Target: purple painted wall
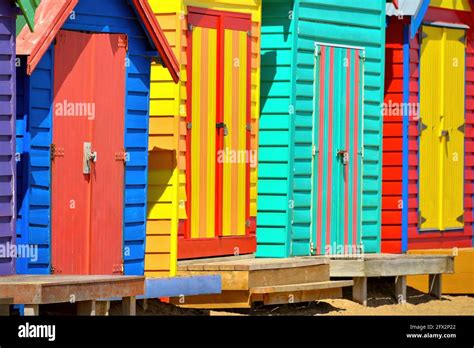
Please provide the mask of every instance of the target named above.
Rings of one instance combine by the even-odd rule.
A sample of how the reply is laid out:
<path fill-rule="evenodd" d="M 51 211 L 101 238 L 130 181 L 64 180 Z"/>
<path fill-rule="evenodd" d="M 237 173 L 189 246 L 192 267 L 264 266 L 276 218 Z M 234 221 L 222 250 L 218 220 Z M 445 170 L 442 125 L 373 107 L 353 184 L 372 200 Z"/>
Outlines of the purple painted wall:
<path fill-rule="evenodd" d="M 15 197 L 14 193 L 15 183 L 15 119 L 16 107 L 15 94 L 16 86 L 15 61 L 16 19 L 17 9 L 10 0 L 0 0 L 0 275 L 6 275 L 15 273 L 15 260 L 12 258 L 4 258 L 12 254 L 5 255 L 4 251 L 9 246 L 15 244 L 16 240 L 15 233 Z"/>

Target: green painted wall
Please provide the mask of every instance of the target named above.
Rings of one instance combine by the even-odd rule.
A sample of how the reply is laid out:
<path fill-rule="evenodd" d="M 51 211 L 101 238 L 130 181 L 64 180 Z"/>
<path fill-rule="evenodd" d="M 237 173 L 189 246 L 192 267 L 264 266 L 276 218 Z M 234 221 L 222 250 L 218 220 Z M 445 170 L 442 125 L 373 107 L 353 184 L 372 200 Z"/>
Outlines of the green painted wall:
<path fill-rule="evenodd" d="M 366 56 L 364 76 L 364 142 L 362 212 L 362 239 L 366 252 L 380 252 L 381 222 L 381 190 L 382 128 L 381 105 L 383 101 L 385 51 L 385 0 L 296 0 L 293 9 L 290 1 L 263 1 L 262 48 L 262 109 L 260 123 L 261 130 L 257 234 L 258 243 L 257 257 L 284 257 L 292 255 L 306 255 L 310 253 L 310 239 L 312 228 L 312 157 L 313 132 L 314 42 L 365 47 Z M 273 52 L 277 59 L 273 65 L 265 61 L 266 52 Z M 293 10 L 291 18 L 283 16 Z"/>

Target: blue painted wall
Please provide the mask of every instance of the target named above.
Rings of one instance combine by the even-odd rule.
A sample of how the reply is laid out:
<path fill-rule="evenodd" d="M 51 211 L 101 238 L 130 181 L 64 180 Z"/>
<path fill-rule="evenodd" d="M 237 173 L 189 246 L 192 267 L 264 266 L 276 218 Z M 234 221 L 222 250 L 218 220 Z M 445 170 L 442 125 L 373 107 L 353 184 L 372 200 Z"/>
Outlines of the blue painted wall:
<path fill-rule="evenodd" d="M 127 53 L 126 105 L 125 114 L 125 147 L 130 159 L 126 164 L 125 177 L 123 242 L 124 250 L 124 272 L 128 275 L 141 275 L 144 271 L 145 240 L 146 232 L 146 209 L 148 150 L 149 93 L 151 60 L 150 53 L 154 50 L 134 10 L 126 0 L 80 0 L 73 13 L 74 17 L 70 17 L 62 29 L 106 33 L 120 33 L 127 34 L 129 39 L 129 49 Z M 24 203 L 18 206 L 22 221 L 16 231 L 22 242 L 40 245 L 40 257 L 37 262 L 27 261 L 21 262 L 18 271 L 22 273 L 45 274 L 50 273 L 51 261 L 50 229 L 51 217 L 51 184 L 50 145 L 52 141 L 52 119 L 54 50 L 52 46 L 44 57 L 31 77 L 25 79 L 23 87 L 28 93 L 23 110 L 24 132 L 20 129 L 17 135 L 23 144 L 17 148 L 22 154 L 23 186 L 19 193 L 19 200 Z M 20 75 L 25 73 L 22 67 Z"/>

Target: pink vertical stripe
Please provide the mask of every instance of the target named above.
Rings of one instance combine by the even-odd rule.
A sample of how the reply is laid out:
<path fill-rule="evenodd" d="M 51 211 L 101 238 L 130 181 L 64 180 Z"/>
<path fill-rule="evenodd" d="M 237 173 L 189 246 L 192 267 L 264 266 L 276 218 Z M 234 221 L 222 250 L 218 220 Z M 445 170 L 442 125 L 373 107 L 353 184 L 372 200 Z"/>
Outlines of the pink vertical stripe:
<path fill-rule="evenodd" d="M 346 75 L 346 117 L 345 128 L 346 130 L 345 145 L 347 153 L 349 154 L 351 153 L 350 142 L 350 105 L 351 87 L 350 83 L 351 55 L 351 49 L 346 49 L 347 58 Z M 352 158 L 349 158 L 349 163 L 344 166 L 345 175 L 344 190 L 344 207 L 345 211 L 344 218 L 344 242 L 346 248 L 349 242 L 349 215 L 349 166 L 351 161 L 352 163 Z"/>
<path fill-rule="evenodd" d="M 353 210 L 353 217 L 352 221 L 353 227 L 353 244 L 357 244 L 358 214 L 358 191 L 359 193 L 358 184 L 358 162 L 359 158 L 358 151 L 359 145 L 358 141 L 359 131 L 359 108 L 364 106 L 359 104 L 359 91 L 360 85 L 359 76 L 360 72 L 359 68 L 360 62 L 360 52 L 356 52 L 355 56 L 355 70 L 354 89 L 355 93 L 354 100 L 354 151 L 355 155 L 354 164 L 354 170 L 353 197 L 354 201 L 352 206 Z"/>
<path fill-rule="evenodd" d="M 320 66 L 319 77 L 320 79 L 319 84 L 320 88 L 319 105 L 320 110 L 319 117 L 319 143 L 318 148 L 319 152 L 318 175 L 318 191 L 317 206 L 318 204 L 317 212 L 318 216 L 317 225 L 317 242 L 318 254 L 322 254 L 324 249 L 322 247 L 322 207 L 323 165 L 324 157 L 323 159 L 324 149 L 324 135 L 323 130 L 324 130 L 325 92 L 324 87 L 325 83 L 324 79 L 325 77 L 326 55 L 326 51 L 324 47 L 321 47 L 321 52 L 320 61 L 319 68 Z"/>
<path fill-rule="evenodd" d="M 333 92 L 334 84 L 334 48 L 329 47 L 330 56 L 329 61 L 330 72 L 329 73 L 329 103 L 328 126 L 328 162 L 327 185 L 327 200 L 326 233 L 326 244 L 329 245 L 331 244 L 331 214 L 332 196 L 331 198 L 332 190 L 332 172 L 333 150 L 333 141 L 332 137 L 333 129 L 333 111 L 334 107 L 333 105 L 334 101 L 333 98 L 334 90 Z"/>

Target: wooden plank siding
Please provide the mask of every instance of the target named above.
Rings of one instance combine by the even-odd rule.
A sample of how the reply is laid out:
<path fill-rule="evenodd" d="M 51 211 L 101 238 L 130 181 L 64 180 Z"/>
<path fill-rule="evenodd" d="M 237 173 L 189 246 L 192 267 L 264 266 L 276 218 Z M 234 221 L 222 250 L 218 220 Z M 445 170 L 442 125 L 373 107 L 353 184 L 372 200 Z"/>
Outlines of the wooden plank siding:
<path fill-rule="evenodd" d="M 291 15 L 293 9 L 291 0 L 263 0 L 262 27 L 262 75 L 259 157 L 257 239 L 257 256 L 287 257 L 290 251 L 289 236 L 289 222 L 287 217 L 290 212 L 289 173 L 291 147 L 289 138 L 291 121 L 290 112 L 293 64 L 292 53 L 294 24 Z"/>
<path fill-rule="evenodd" d="M 383 101 L 385 66 L 385 2 L 367 0 L 363 1 L 339 0 L 299 0 L 295 17 L 298 22 L 298 35 L 295 55 L 296 63 L 296 74 L 294 102 L 295 113 L 291 143 L 294 143 L 294 176 L 293 191 L 294 199 L 299 198 L 293 213 L 293 254 L 309 253 L 308 242 L 310 238 L 311 224 L 314 214 L 311 207 L 311 168 L 312 125 L 311 120 L 313 113 L 314 55 L 314 42 L 363 47 L 365 48 L 364 78 L 363 163 L 361 227 L 361 238 L 365 252 L 372 253 L 380 252 L 382 164 L 382 120 L 381 105 Z"/>
<path fill-rule="evenodd" d="M 383 135 L 382 207 L 382 252 L 402 253 L 402 209 L 403 205 L 402 196 L 403 156 L 403 117 L 400 108 L 403 102 L 404 63 L 403 58 L 403 21 L 392 17 L 387 29 L 386 56 L 385 70 L 386 74 L 385 85 L 385 95 Z"/>
<path fill-rule="evenodd" d="M 258 138 L 258 121 L 260 105 L 260 23 L 261 17 L 260 0 L 234 0 L 230 1 L 218 0 L 188 0 L 164 1 L 148 0 L 181 65 L 180 83 L 173 85 L 171 77 L 165 69 L 156 65 L 152 67 L 152 83 L 150 113 L 150 138 L 149 142 L 150 160 L 149 180 L 151 189 L 148 198 L 148 205 L 146 275 L 151 277 L 172 276 L 176 275 L 177 243 L 178 238 L 183 236 L 183 224 L 188 218 L 186 210 L 187 199 L 186 190 L 186 141 L 187 131 L 186 122 L 187 84 L 188 80 L 187 71 L 187 33 L 188 29 L 187 16 L 188 6 L 217 10 L 252 14 L 251 41 L 252 45 L 251 94 L 251 126 L 251 149 L 257 152 Z M 257 163 L 251 167 L 250 184 L 250 215 L 255 221 L 257 213 Z"/>
<path fill-rule="evenodd" d="M 473 213 L 474 203 L 474 177 L 473 173 L 474 167 L 474 46 L 474 31 L 470 28 L 467 32 L 466 59 L 465 118 L 465 141 L 464 202 L 464 229 L 446 232 L 435 231 L 419 233 L 418 228 L 418 210 L 415 206 L 418 198 L 418 160 L 419 156 L 418 135 L 418 120 L 411 121 L 409 133 L 410 141 L 410 182 L 409 186 L 410 202 L 408 237 L 408 250 L 447 248 L 457 247 L 463 248 L 472 246 L 474 234 L 473 230 L 474 226 Z M 434 7 L 430 7 L 425 17 L 425 22 L 431 22 L 435 21 L 449 23 L 470 25 L 472 18 L 472 13 L 467 11 L 454 11 Z M 419 99 L 419 70 L 420 62 L 419 55 L 420 49 L 417 37 L 411 43 L 411 53 L 410 57 L 411 73 L 410 91 L 413 103 Z M 447 7 L 449 3 L 444 3 Z"/>

